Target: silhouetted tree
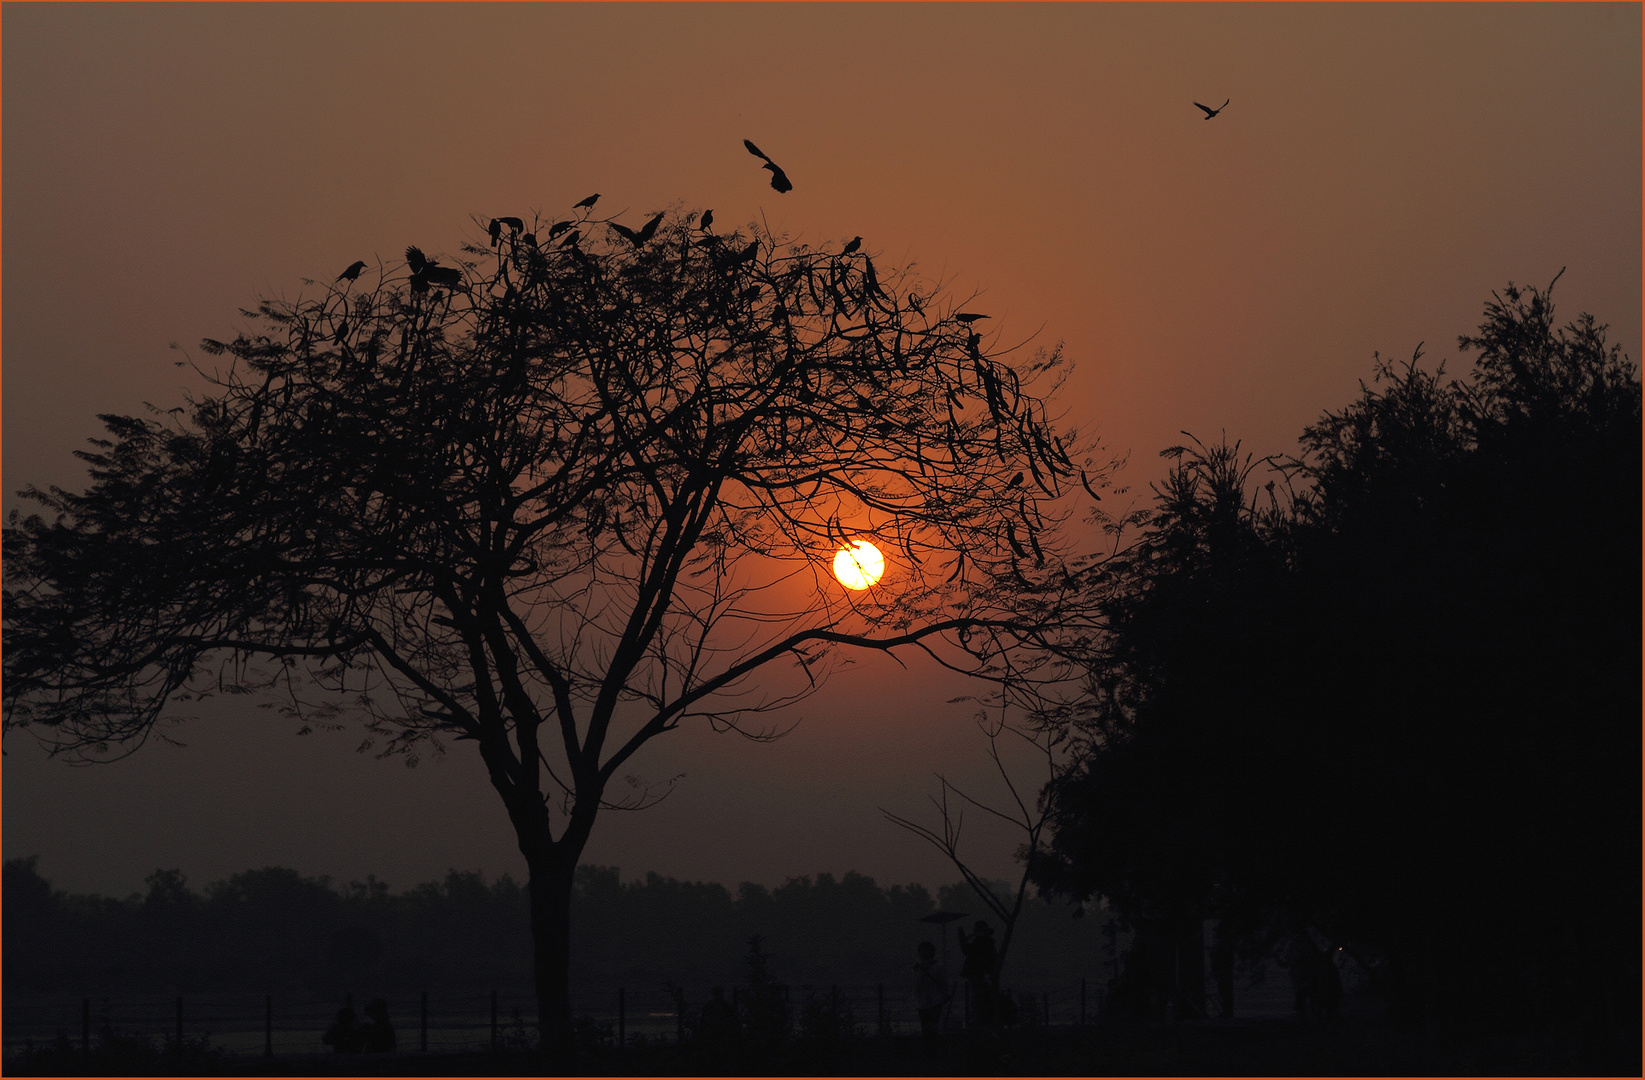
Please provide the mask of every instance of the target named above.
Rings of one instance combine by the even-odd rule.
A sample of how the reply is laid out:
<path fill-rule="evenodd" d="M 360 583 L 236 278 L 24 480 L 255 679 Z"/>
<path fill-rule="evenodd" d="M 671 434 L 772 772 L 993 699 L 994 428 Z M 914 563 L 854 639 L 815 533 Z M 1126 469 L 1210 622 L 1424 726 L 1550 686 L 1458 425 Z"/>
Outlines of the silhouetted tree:
<path fill-rule="evenodd" d="M 528 233 L 470 246 L 455 286 L 416 248 L 373 289 L 259 304 L 241 336 L 202 347 L 230 360 L 183 409 L 102 418 L 110 434 L 86 454 L 92 481 L 85 492 L 28 490 L 47 513 L 13 521 L 5 534 L 5 725 L 33 729 L 55 752 L 97 760 L 140 746 L 172 705 L 222 690 L 276 687 L 302 727 L 363 715 L 371 748 L 410 756 L 471 740 L 511 819 L 527 868 L 544 1043 L 569 1043 L 569 915 L 577 862 L 602 807 L 645 805 L 660 789 L 630 775 L 642 744 L 689 721 L 769 738 L 750 718 L 807 696 L 825 677 L 832 647 L 919 648 L 960 669 L 1009 681 L 1026 676 L 1017 651 L 1047 623 L 1058 577 L 1050 503 L 1081 470 L 1036 396 L 1058 375 L 1059 355 L 1040 353 L 1015 366 L 985 352 L 942 297 L 905 274 L 877 272 L 868 254 L 837 255 L 783 242 L 762 231 L 705 236 L 678 214 L 642 246 L 579 233 L 540 249 Z M 881 586 L 849 595 L 828 577 L 831 555 L 847 538 L 872 537 L 896 563 Z"/>
<path fill-rule="evenodd" d="M 1038 879 L 1082 897 L 1102 893 L 1139 927 L 1138 949 L 1184 941 L 1212 914 L 1249 948 L 1301 950 L 1310 931 L 1360 956 L 1403 1012 L 1449 1025 L 1637 1018 L 1639 983 L 1639 499 L 1640 387 L 1634 367 L 1588 315 L 1558 328 L 1548 290 L 1509 288 L 1488 305 L 1479 333 L 1460 342 L 1480 356 L 1468 379 L 1383 361 L 1357 401 L 1306 429 L 1303 457 L 1286 468 L 1297 489 L 1257 484 L 1257 463 L 1228 445 L 1182 449 L 1131 547 L 1107 565 L 1092 595 L 1108 619 L 1082 712 L 1067 722 L 1082 744 L 1080 764 L 1053 788 L 1055 837 Z"/>
<path fill-rule="evenodd" d="M 881 810 L 884 818 L 926 841 L 947 857 L 977 898 L 1003 925 L 997 949 L 994 978 L 1000 979 L 1039 856 L 1050 814 L 1050 791 L 1067 763 L 1065 743 L 1050 726 L 1026 727 L 1010 723 L 1003 712 L 997 721 L 985 709 L 977 719 L 988 744 L 988 752 L 1010 800 L 997 800 L 1004 808 L 975 798 L 938 773 L 939 795 L 928 797 L 941 821 L 934 827 Z M 1003 895 L 967 863 L 960 850 L 965 808 L 962 803 L 1020 829 L 1023 839 L 1016 852 L 1023 871 L 1015 887 Z M 1036 796 L 1031 786 L 1023 791 L 1000 755 L 999 739 L 1007 733 L 1033 747 L 1037 765 L 1043 762 L 1045 773 L 1035 777 Z M 957 800 L 951 804 L 950 792 Z"/>

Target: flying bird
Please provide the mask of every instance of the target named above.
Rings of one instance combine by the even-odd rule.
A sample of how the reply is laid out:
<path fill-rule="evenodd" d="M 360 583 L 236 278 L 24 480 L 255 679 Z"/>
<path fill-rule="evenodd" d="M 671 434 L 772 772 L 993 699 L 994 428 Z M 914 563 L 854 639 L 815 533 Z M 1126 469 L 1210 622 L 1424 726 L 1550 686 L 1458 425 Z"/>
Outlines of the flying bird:
<path fill-rule="evenodd" d="M 1194 102 L 1195 105 L 1206 113 L 1205 120 L 1211 119 L 1217 115 L 1228 105 L 1229 101 L 1225 100 L 1224 104 L 1214 109 L 1200 103 Z"/>
<path fill-rule="evenodd" d="M 600 193 L 596 193 L 574 204 L 574 209 L 587 208 L 592 208 L 600 197 Z"/>
<path fill-rule="evenodd" d="M 635 248 L 642 246 L 652 238 L 665 213 L 659 212 L 636 231 L 614 222 L 610 223 L 612 228 L 628 239 Z"/>
<path fill-rule="evenodd" d="M 794 187 L 783 170 L 768 156 L 749 140 L 745 138 L 743 142 L 748 151 L 766 163 L 761 167 L 772 172 L 771 187 L 780 193 L 785 193 Z"/>
<path fill-rule="evenodd" d="M 336 281 L 342 281 L 346 280 L 351 282 L 356 280 L 367 264 L 362 259 L 353 263 L 348 267 L 337 277 Z"/>
<path fill-rule="evenodd" d="M 431 264 L 418 247 L 412 245 L 405 248 L 405 258 L 408 265 L 414 274 L 420 274 Z"/>
<path fill-rule="evenodd" d="M 860 249 L 862 240 L 861 236 L 856 236 L 844 246 L 841 255 L 849 255 L 854 253 Z"/>

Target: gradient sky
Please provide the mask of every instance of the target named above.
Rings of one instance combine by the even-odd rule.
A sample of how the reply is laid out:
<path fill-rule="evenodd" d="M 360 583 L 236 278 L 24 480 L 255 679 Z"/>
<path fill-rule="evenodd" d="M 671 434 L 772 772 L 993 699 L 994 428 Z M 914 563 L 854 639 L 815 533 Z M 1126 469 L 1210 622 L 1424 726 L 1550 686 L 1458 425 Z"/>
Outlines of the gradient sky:
<path fill-rule="evenodd" d="M 857 236 L 882 265 L 911 263 L 990 315 L 1002 341 L 1062 342 L 1077 368 L 1060 402 L 1066 420 L 1132 457 L 1123 479 L 1140 492 L 1162 473 L 1157 453 L 1186 429 L 1211 440 L 1224 430 L 1259 453 L 1292 452 L 1302 425 L 1350 400 L 1376 351 L 1450 358 L 1494 288 L 1551 281 L 1563 315 L 1592 311 L 1635 359 L 1641 332 L 1641 8 L 1638 4 L 1282 5 L 15 5 L 3 8 L 4 507 L 25 484 L 81 484 L 75 451 L 100 430 L 94 415 L 176 404 L 192 382 L 168 346 L 234 334 L 240 308 L 329 279 L 355 259 L 395 261 L 406 244 L 453 253 L 493 214 L 560 215 L 592 191 L 632 226 L 662 207 L 710 208 L 725 228 L 763 216 L 774 230 L 817 245 Z M 357 732 L 296 737 L 287 722 L 239 703 L 173 731 L 188 747 L 150 746 L 121 764 L 73 770 L 46 760 L 24 732 L 6 739 L 4 855 L 40 854 L 40 870 L 61 887 L 124 895 L 157 867 L 180 867 L 196 886 L 262 864 L 407 887 L 455 868 L 524 874 L 501 804 L 465 744 L 415 770 L 352 752 Z M 792 714 L 798 730 L 773 745 L 686 731 L 650 743 L 635 765 L 650 780 L 686 774 L 661 808 L 602 817 L 584 861 L 731 884 L 856 869 L 887 883 L 953 881 L 954 871 L 875 808 L 915 815 L 938 770 L 988 792 L 984 745 L 952 679 L 868 658 Z M 968 820 L 976 863 L 1006 875 L 1014 839 Z M 748 137 L 784 166 L 796 189 L 779 197 L 739 143 Z M 1232 103 L 1209 123 L 1192 104 Z"/>

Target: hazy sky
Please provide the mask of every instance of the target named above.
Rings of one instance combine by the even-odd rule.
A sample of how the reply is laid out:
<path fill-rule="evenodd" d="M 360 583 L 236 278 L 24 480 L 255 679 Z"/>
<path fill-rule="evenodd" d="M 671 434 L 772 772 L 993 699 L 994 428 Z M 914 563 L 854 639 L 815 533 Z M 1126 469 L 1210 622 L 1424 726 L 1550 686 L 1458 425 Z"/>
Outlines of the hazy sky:
<path fill-rule="evenodd" d="M 3 6 L 4 484 L 8 512 L 24 484 L 81 484 L 74 451 L 99 432 L 95 414 L 177 404 L 191 381 L 167 346 L 234 334 L 240 308 L 332 278 L 354 259 L 394 261 L 408 243 L 445 253 L 480 235 L 474 216 L 560 214 L 594 191 L 631 226 L 670 204 L 710 209 L 725 228 L 763 216 L 774 230 L 817 245 L 861 236 L 880 264 L 913 264 L 989 314 L 1003 341 L 1062 342 L 1077 366 L 1060 404 L 1067 421 L 1132 455 L 1126 478 L 1139 490 L 1161 473 L 1157 452 L 1187 430 L 1211 439 L 1224 429 L 1260 453 L 1292 451 L 1302 425 L 1351 399 L 1373 355 L 1450 357 L 1494 288 L 1551 281 L 1562 313 L 1593 312 L 1636 359 L 1641 333 L 1641 9 L 1638 4 L 1056 5 L 26 5 Z M 297 738 L 281 719 L 239 703 L 118 764 L 75 771 L 46 760 L 24 733 L 5 740 L 4 855 L 40 854 L 40 870 L 62 887 L 125 894 L 157 867 L 179 867 L 196 885 L 262 864 L 409 886 L 455 868 L 524 874 L 504 813 L 467 744 L 415 770 L 352 752 L 357 732 Z M 868 659 L 793 713 L 799 729 L 775 745 L 686 731 L 652 742 L 635 762 L 649 779 L 686 775 L 661 808 L 601 819 L 584 861 L 730 883 L 857 869 L 885 883 L 955 879 L 940 858 L 880 819 L 877 806 L 915 814 L 936 770 L 986 787 L 984 748 L 952 681 Z M 1008 873 L 1013 839 L 967 821 L 977 863 Z M 739 143 L 748 137 L 784 166 L 796 189 L 779 196 Z M 1212 122 L 1192 105 L 1232 103 Z"/>

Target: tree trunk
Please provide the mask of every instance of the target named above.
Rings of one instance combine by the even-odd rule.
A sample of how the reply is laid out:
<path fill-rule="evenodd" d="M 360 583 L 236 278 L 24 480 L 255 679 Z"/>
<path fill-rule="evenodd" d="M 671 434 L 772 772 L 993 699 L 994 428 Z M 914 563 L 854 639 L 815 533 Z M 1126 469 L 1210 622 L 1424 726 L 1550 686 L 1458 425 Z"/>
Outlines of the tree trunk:
<path fill-rule="evenodd" d="M 542 1051 L 548 1060 L 565 1063 L 572 1048 L 572 1012 L 569 992 L 570 914 L 577 852 L 555 849 L 528 860 L 531 925 L 533 940 L 533 968 Z"/>

